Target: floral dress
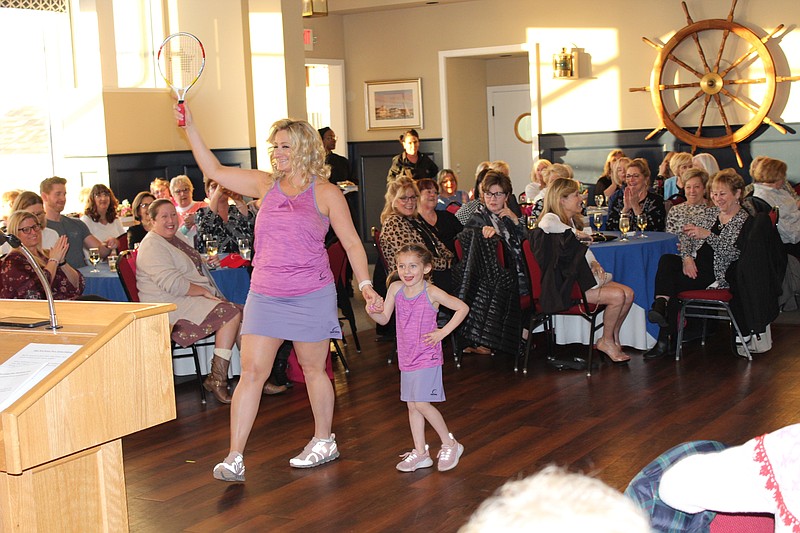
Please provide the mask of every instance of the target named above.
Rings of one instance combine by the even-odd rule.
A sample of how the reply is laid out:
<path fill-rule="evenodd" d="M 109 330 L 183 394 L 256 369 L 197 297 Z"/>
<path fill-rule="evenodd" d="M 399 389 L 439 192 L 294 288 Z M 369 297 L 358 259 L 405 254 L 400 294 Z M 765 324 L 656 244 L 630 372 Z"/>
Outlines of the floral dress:
<path fill-rule="evenodd" d="M 47 297 L 40 281 L 34 270 L 22 253 L 13 251 L 0 261 L 0 298 L 13 299 L 34 299 L 43 300 Z M 78 271 L 78 286 L 72 285 L 61 267 L 56 270 L 55 279 L 51 281 L 51 289 L 55 300 L 71 300 L 81 296 L 85 287 L 85 279 Z M 44 270 L 45 277 L 51 278 L 49 272 Z"/>

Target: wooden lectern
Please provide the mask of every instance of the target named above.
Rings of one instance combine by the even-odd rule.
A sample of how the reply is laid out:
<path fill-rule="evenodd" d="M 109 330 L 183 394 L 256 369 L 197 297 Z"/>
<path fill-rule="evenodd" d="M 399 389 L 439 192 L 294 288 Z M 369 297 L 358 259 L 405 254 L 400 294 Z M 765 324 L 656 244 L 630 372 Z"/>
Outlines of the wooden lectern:
<path fill-rule="evenodd" d="M 176 418 L 168 314 L 175 305 L 101 302 L 56 302 L 56 312 L 61 328 L 54 332 L 46 326 L 33 329 L 0 328 L 0 362 L 4 361 L 30 343 L 81 345 L 80 349 L 18 400 L 0 414 L 0 531 L 81 532 L 128 531 L 128 520 L 121 440 L 124 436 Z M 49 317 L 46 301 L 0 300 L 0 316 Z"/>

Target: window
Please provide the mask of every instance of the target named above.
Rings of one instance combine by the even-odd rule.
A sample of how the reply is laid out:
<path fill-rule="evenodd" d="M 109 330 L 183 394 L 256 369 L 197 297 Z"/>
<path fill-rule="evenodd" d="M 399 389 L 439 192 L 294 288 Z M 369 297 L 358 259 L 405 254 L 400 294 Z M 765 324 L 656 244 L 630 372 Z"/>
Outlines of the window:
<path fill-rule="evenodd" d="M 117 83 L 119 88 L 150 88 L 163 87 L 163 82 L 157 71 L 155 57 L 163 37 L 164 32 L 161 0 L 113 0 L 113 11 L 117 67 Z"/>

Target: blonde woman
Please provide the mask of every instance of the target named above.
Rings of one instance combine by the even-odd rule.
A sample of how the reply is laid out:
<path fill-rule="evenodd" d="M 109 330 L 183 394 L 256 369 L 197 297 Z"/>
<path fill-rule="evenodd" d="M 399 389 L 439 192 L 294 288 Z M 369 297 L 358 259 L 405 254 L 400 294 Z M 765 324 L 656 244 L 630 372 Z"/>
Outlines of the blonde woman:
<path fill-rule="evenodd" d="M 380 312 L 384 303 L 373 289 L 369 276 L 366 253 L 352 222 L 345 198 L 338 186 L 329 182 L 329 168 L 324 164 L 326 153 L 318 132 L 307 122 L 288 119 L 279 120 L 272 125 L 268 139 L 273 173 L 223 166 L 202 139 L 187 105 L 182 113 L 176 104 L 173 111 L 176 118 L 185 120 L 184 130 L 194 156 L 204 175 L 226 188 L 242 195 L 262 199 L 256 221 L 252 280 L 242 322 L 241 353 L 242 375 L 233 395 L 229 454 L 214 469 L 214 478 L 226 481 L 245 481 L 243 453 L 257 414 L 264 384 L 269 376 L 278 350 L 284 340 L 292 340 L 304 376 L 314 417 L 314 435 L 300 454 L 290 460 L 290 466 L 298 468 L 315 467 L 336 459 L 340 454 L 331 428 L 334 408 L 334 390 L 325 370 L 330 338 L 341 338 L 336 301 L 336 290 L 324 243 L 326 233 L 331 226 L 344 247 L 366 303 Z"/>
<path fill-rule="evenodd" d="M 545 180 L 543 175 L 547 168 L 551 166 L 551 162 L 545 159 L 539 159 L 534 164 L 531 173 L 531 183 L 526 185 L 525 190 L 526 201 L 531 204 L 536 197 L 537 197 L 540 191 L 546 188 Z"/>
<path fill-rule="evenodd" d="M 684 184 L 681 176 L 684 172 L 693 167 L 693 156 L 689 153 L 681 152 L 675 154 L 670 160 L 669 165 L 672 176 L 664 182 L 664 199 L 668 200 L 677 195 L 682 195 Z"/>

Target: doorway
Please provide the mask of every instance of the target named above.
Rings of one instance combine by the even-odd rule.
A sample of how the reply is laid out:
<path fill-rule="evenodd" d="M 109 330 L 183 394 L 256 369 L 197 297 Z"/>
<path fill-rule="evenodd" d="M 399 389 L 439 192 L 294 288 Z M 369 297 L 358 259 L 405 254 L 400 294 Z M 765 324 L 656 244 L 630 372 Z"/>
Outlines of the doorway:
<path fill-rule="evenodd" d="M 308 121 L 317 129 L 324 127 L 329 127 L 335 132 L 337 139 L 337 144 L 334 152 L 348 158 L 345 86 L 344 69 L 344 60 L 327 60 L 307 59 L 306 64 L 306 96 Z"/>
<path fill-rule="evenodd" d="M 517 133 L 517 124 L 522 116 L 531 113 L 530 85 L 509 85 L 503 86 L 487 87 L 487 104 L 489 147 L 489 160 L 504 160 L 510 165 L 513 189 L 516 195 L 522 192 L 529 181 L 532 160 L 531 143 L 523 141 Z"/>

